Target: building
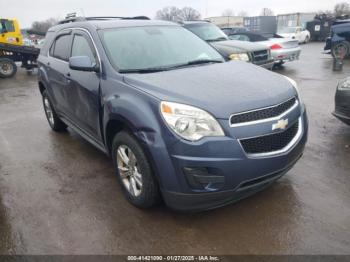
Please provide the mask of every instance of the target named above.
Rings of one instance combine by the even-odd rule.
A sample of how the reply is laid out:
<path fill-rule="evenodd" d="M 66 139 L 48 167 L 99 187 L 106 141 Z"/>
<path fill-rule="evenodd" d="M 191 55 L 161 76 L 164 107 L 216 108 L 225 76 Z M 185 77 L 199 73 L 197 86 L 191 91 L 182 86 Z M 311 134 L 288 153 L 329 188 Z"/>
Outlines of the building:
<path fill-rule="evenodd" d="M 249 29 L 249 31 L 257 33 L 264 35 L 272 35 L 276 33 L 277 29 L 277 21 L 276 16 L 256 16 L 252 17 L 244 17 L 244 24 L 243 24 L 245 28 Z"/>
<path fill-rule="evenodd" d="M 205 18 L 205 20 L 207 20 L 216 25 L 220 27 L 239 27 L 243 26 L 243 17 L 241 16 L 219 16 L 217 17 L 213 17 Z"/>
<path fill-rule="evenodd" d="M 278 15 L 277 18 L 277 33 L 287 27 L 299 27 L 306 28 L 306 23 L 310 21 L 314 20 L 316 13 L 294 13 L 290 14 L 286 14 Z"/>

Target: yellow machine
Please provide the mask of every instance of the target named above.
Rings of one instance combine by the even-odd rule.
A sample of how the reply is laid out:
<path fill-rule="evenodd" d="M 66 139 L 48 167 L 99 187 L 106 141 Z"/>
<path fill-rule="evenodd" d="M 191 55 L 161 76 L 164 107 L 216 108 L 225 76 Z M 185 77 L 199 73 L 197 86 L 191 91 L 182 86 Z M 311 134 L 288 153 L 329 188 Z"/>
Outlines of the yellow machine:
<path fill-rule="evenodd" d="M 23 44 L 23 36 L 22 36 L 18 22 L 14 19 L 4 19 L 0 18 L 0 44 L 9 44 L 13 45 L 22 46 Z"/>

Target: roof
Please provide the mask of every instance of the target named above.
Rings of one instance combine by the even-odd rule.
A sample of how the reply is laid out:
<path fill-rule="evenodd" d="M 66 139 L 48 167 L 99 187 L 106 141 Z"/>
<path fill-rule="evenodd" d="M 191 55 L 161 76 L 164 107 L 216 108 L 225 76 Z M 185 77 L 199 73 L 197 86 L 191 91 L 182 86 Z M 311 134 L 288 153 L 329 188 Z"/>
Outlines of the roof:
<path fill-rule="evenodd" d="M 196 20 L 192 21 L 184 21 L 180 23 L 184 25 L 199 24 L 204 24 L 211 23 L 210 21 L 204 20 Z"/>
<path fill-rule="evenodd" d="M 98 20 L 79 20 L 75 22 L 69 22 L 57 25 L 58 26 L 51 27 L 49 31 L 56 31 L 67 28 L 75 27 L 90 28 L 94 28 L 97 30 L 102 29 L 117 28 L 128 27 L 151 26 L 168 26 L 170 25 L 175 26 L 179 26 L 175 23 L 165 21 L 153 20 L 136 20 L 130 19 L 122 20 L 118 19 L 102 20 L 96 19 Z"/>

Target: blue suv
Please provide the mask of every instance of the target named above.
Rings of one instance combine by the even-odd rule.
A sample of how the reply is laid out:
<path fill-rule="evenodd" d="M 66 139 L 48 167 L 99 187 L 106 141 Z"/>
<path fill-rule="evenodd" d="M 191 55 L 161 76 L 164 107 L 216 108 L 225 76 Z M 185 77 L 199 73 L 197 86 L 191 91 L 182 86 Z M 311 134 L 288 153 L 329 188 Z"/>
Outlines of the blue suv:
<path fill-rule="evenodd" d="M 137 19 L 112 19 L 100 18 L 73 18 L 69 23 L 63 23 L 50 29 L 38 60 L 39 70 L 39 86 L 48 123 L 54 131 L 65 131 L 68 126 L 112 158 L 116 174 L 126 198 L 137 207 L 147 208 L 157 204 L 162 198 L 169 207 L 184 211 L 197 211 L 214 208 L 239 200 L 265 188 L 286 173 L 302 155 L 307 138 L 308 125 L 305 107 L 298 93 L 296 83 L 292 80 L 254 65 L 238 61 L 225 62 L 224 58 L 212 47 L 194 34 L 179 25 L 168 22 Z"/>

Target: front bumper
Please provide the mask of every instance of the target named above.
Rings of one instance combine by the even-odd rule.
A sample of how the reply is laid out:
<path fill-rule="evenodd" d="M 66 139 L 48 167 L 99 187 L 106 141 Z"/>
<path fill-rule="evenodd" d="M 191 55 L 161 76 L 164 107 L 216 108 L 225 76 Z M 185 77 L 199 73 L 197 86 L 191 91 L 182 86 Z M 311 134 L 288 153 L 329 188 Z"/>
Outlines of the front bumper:
<path fill-rule="evenodd" d="M 302 155 L 307 140 L 308 124 L 305 108 L 299 110 L 295 110 L 285 117 L 295 119 L 299 116 L 302 122 L 302 131 L 296 142 L 287 151 L 272 155 L 258 156 L 250 156 L 245 153 L 239 141 L 240 137 L 254 137 L 258 133 L 271 131 L 271 123 L 267 122 L 252 126 L 231 128 L 227 119 L 220 122 L 227 134 L 231 132 L 228 136 L 206 138 L 193 142 L 178 140 L 164 148 L 160 146 L 150 149 L 159 179 L 164 200 L 170 208 L 182 211 L 198 211 L 216 208 L 242 199 L 262 190 L 286 173 Z M 198 171 L 207 170 L 208 177 L 203 177 L 217 182 L 209 183 L 204 187 L 194 187 L 189 180 L 187 169 L 193 169 Z"/>
<path fill-rule="evenodd" d="M 337 90 L 335 98 L 335 110 L 332 114 L 343 122 L 348 125 L 350 125 L 350 91 L 344 90 Z"/>
<path fill-rule="evenodd" d="M 254 64 L 262 67 L 266 69 L 272 69 L 275 62 L 274 59 L 270 59 L 272 60 L 269 60 L 263 63 L 259 63 L 259 62 L 254 63 Z"/>
<path fill-rule="evenodd" d="M 286 62 L 291 61 L 298 60 L 301 52 L 301 48 L 298 46 L 299 47 L 291 48 L 284 48 L 275 50 L 271 50 L 271 54 L 274 59 L 276 63 L 282 62 Z"/>
<path fill-rule="evenodd" d="M 231 204 L 248 197 L 265 189 L 271 185 L 289 171 L 297 161 L 302 155 L 302 153 L 300 153 L 295 160 L 283 169 L 278 171 L 271 174 L 265 175 L 252 180 L 243 182 L 234 189 L 230 190 L 216 192 L 196 194 L 188 194 L 166 191 L 162 191 L 163 197 L 168 206 L 173 209 L 186 212 L 187 211 L 195 212 L 213 209 L 221 207 L 226 205 Z"/>

